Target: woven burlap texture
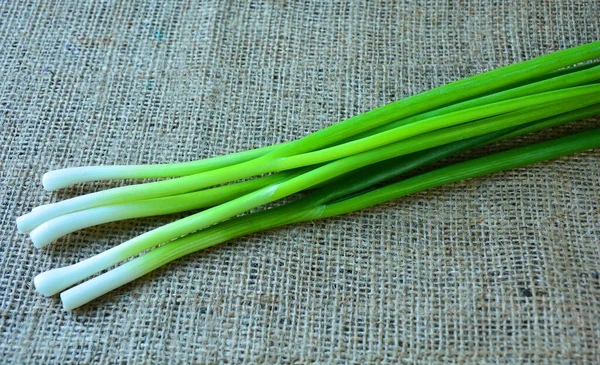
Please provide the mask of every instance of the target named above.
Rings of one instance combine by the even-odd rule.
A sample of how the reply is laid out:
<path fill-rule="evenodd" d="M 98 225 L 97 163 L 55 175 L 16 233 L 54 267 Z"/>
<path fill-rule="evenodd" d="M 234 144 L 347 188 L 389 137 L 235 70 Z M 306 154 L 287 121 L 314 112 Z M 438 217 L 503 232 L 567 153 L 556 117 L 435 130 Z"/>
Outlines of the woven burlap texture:
<path fill-rule="evenodd" d="M 0 2 L 0 57 L 1 269 L 0 363 L 136 363 L 343 363 L 454 362 L 458 363 L 591 362 L 600 361 L 600 150 L 593 151 L 433 189 L 346 216 L 295 225 L 242 238 L 178 260 L 71 313 L 62 310 L 58 297 L 46 298 L 34 291 L 32 277 L 45 270 L 71 264 L 184 214 L 106 224 L 74 233 L 41 250 L 35 249 L 26 235 L 16 233 L 15 218 L 33 207 L 125 183 L 121 181 L 84 184 L 50 193 L 41 188 L 41 175 L 49 169 L 92 164 L 160 163 L 192 160 L 291 140 L 367 110 L 464 77 L 597 39 L 600 32 L 599 1 L 485 1 L 227 1 L 175 2 L 34 0 Z M 493 146 L 502 149 L 600 126 L 597 117 L 580 123 Z"/>

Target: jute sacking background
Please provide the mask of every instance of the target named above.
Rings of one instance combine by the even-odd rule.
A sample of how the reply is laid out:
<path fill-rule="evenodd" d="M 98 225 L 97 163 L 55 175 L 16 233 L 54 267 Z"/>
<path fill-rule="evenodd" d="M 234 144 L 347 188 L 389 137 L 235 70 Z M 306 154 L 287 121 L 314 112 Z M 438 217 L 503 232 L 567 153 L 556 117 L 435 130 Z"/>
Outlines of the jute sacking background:
<path fill-rule="evenodd" d="M 58 298 L 46 298 L 33 291 L 32 278 L 44 270 L 76 262 L 184 214 L 116 223 L 76 232 L 45 249 L 35 250 L 26 235 L 16 234 L 14 219 L 38 205 L 121 184 L 114 182 L 84 184 L 52 193 L 41 190 L 40 176 L 49 169 L 90 164 L 157 163 L 192 160 L 291 140 L 361 112 L 470 75 L 598 39 L 600 32 L 599 1 L 379 1 L 345 2 L 317 1 L 90 2 L 33 0 L 0 2 L 0 57 L 1 269 L 0 363 L 337 363 L 458 362 L 495 363 L 548 362 L 594 362 L 600 360 L 600 151 L 591 151 L 525 168 L 453 184 L 344 216 L 252 235 L 179 260 L 72 313 L 62 311 Z M 498 150 L 600 126 L 597 117 L 492 147 Z M 490 147 L 464 156 L 484 154 Z"/>

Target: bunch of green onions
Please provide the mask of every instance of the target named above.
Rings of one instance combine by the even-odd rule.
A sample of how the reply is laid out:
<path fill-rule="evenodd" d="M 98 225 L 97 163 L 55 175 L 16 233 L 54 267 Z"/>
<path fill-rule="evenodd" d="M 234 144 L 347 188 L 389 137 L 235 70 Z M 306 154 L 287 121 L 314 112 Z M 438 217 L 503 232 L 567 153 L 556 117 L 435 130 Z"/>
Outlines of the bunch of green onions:
<path fill-rule="evenodd" d="M 97 192 L 38 207 L 17 219 L 18 231 L 30 234 L 35 247 L 42 247 L 73 231 L 112 221 L 191 210 L 204 209 L 199 212 L 152 230 L 78 263 L 39 274 L 34 280 L 36 290 L 47 296 L 60 293 L 65 310 L 74 309 L 167 263 L 188 254 L 237 237 L 287 224 L 340 215 L 436 186 L 600 147 L 600 129 L 490 155 L 436 169 L 399 181 L 395 178 L 412 170 L 475 147 L 600 114 L 600 62 L 588 62 L 600 57 L 600 40 L 477 75 L 401 100 L 346 120 L 291 142 L 193 162 L 158 165 L 81 167 L 51 171 L 43 176 L 44 189 L 53 190 L 88 181 L 108 179 L 172 178 L 153 182 L 120 187 Z M 95 275 L 125 261 L 114 269 Z"/>

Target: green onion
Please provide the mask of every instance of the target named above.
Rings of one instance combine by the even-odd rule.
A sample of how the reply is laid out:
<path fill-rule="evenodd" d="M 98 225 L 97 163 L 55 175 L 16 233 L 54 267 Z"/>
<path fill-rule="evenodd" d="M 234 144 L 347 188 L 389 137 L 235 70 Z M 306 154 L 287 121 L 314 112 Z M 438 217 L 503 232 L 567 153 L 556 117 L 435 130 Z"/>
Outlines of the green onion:
<path fill-rule="evenodd" d="M 420 133 L 408 133 L 402 130 L 404 136 L 413 136 L 393 143 L 384 144 L 385 138 L 380 136 L 374 141 L 370 136 L 356 142 L 372 147 L 364 152 L 356 146 L 348 151 L 358 152 L 348 156 L 342 155 L 337 160 L 304 173 L 267 186 L 222 204 L 147 233 L 127 243 L 127 252 L 134 250 L 138 253 L 169 238 L 189 233 L 252 209 L 307 189 L 358 168 L 394 157 L 480 135 L 537 120 L 587 106 L 600 100 L 600 85 L 596 86 L 586 86 L 522 98 L 536 101 L 542 96 L 551 101 L 564 94 L 568 96 L 556 99 L 562 101 L 568 101 L 568 105 L 554 104 L 543 104 L 534 108 L 526 108 L 532 101 L 523 102 L 519 99 L 513 103 L 508 104 L 512 108 L 516 105 L 522 105 L 523 109 L 472 122 L 467 125 L 436 130 L 427 134 L 427 120 L 402 127 L 383 133 L 392 133 L 399 129 L 417 129 Z M 31 237 L 36 247 L 44 246 L 66 233 L 73 231 L 66 224 L 73 219 L 65 210 L 64 215 L 50 219 L 31 231 Z M 309 153 L 310 156 L 300 155 L 276 160 L 280 171 L 326 161 Z M 463 114 L 467 115 L 466 120 L 479 119 L 481 114 L 474 118 L 472 108 L 464 111 L 447 114 L 445 119 L 437 118 L 444 122 L 444 126 L 451 125 L 454 120 L 464 120 Z M 177 189 L 177 179 L 154 184 L 159 185 L 165 189 Z M 106 204 L 116 202 L 114 196 L 101 199 Z M 205 177 L 204 173 L 194 176 L 199 180 Z M 497 114 L 495 105 L 490 105 L 490 110 Z M 337 156 L 334 152 L 320 156 Z M 205 187 L 199 181 L 195 187 Z M 219 169 L 212 173 L 218 178 Z M 143 193 L 137 195 L 141 199 L 145 197 Z M 81 198 L 91 198 L 94 193 Z M 183 193 L 186 191 L 177 191 L 174 193 Z M 476 107 L 477 111 L 484 107 Z M 294 158 L 291 163 L 285 163 Z M 168 183 L 170 188 L 164 188 Z M 138 245 L 142 241 L 146 243 Z"/>
<path fill-rule="evenodd" d="M 600 57 L 600 40 L 588 44 L 557 52 L 454 82 L 415 96 L 389 104 L 366 113 L 356 116 L 293 142 L 204 160 L 175 164 L 140 166 L 108 166 L 76 168 L 59 170 L 47 173 L 43 179 L 45 189 L 54 190 L 81 182 L 104 179 L 127 178 L 150 178 L 182 176 L 229 166 L 250 160 L 267 154 L 290 155 L 290 150 L 296 150 L 295 154 L 317 149 L 330 145 L 366 131 L 398 120 L 484 95 L 508 89 L 545 78 L 557 76 L 593 66 L 593 64 L 569 68 L 564 68 Z"/>
<path fill-rule="evenodd" d="M 499 116 L 482 122 L 490 124 L 495 121 L 512 118 L 519 118 L 509 113 L 536 106 L 551 112 L 574 105 L 582 107 L 596 103 L 600 98 L 600 84 L 592 84 L 525 96 L 449 113 L 405 125 L 368 137 L 310 153 L 286 157 L 272 158 L 267 155 L 242 163 L 171 180 L 122 187 L 86 195 L 41 207 L 20 218 L 17 222 L 20 232 L 30 231 L 46 221 L 68 213 L 104 205 L 185 193 L 236 180 L 272 172 L 291 169 L 337 159 L 328 165 L 305 174 L 279 188 L 278 193 L 269 198 L 270 192 L 263 192 L 263 200 L 255 203 L 261 205 L 297 192 L 353 169 L 399 155 L 398 145 L 406 144 L 401 140 L 416 136 L 422 140 L 410 139 L 411 146 L 426 149 L 438 144 L 449 143 L 463 138 L 473 128 L 467 125 L 459 129 L 428 134 L 426 133 L 488 117 Z M 434 135 L 438 138 L 432 141 Z"/>
<path fill-rule="evenodd" d="M 600 129 L 592 132 L 582 133 L 560 139 L 512 150 L 441 168 L 373 191 L 331 204 L 311 204 L 310 198 L 269 210 L 236 218 L 191 235 L 172 241 L 118 267 L 61 293 L 61 299 L 66 310 L 72 310 L 104 294 L 138 278 L 176 259 L 189 254 L 241 236 L 287 224 L 323 218 L 347 213 L 434 187 L 490 173 L 518 167 L 594 148 L 600 147 Z"/>
<path fill-rule="evenodd" d="M 551 142 L 512 150 L 449 166 L 397 182 L 388 181 L 409 171 L 471 148 L 600 114 L 600 67 L 598 62 L 579 64 L 600 57 L 600 42 L 594 42 L 464 79 L 356 116 L 295 141 L 215 158 L 176 164 L 157 165 L 80 167 L 52 171 L 43 176 L 44 187 L 50 190 L 97 179 L 175 177 L 166 180 L 114 188 L 39 207 L 16 220 L 19 231 L 29 232 L 35 247 L 42 247 L 66 234 L 82 228 L 117 220 L 198 209 L 204 210 L 145 233 L 77 264 L 48 271 L 37 276 L 34 281 L 37 290 L 46 295 L 54 295 L 96 274 L 147 250 L 151 251 L 112 270 L 66 291 L 61 295 L 65 308 L 72 309 L 181 256 L 242 235 L 291 223 L 343 214 L 439 185 L 528 164 L 600 146 L 600 130 Z M 314 192 L 294 200 L 294 195 L 310 191 Z M 247 213 L 263 206 L 258 213 Z M 277 206 L 284 199 L 291 202 Z"/>

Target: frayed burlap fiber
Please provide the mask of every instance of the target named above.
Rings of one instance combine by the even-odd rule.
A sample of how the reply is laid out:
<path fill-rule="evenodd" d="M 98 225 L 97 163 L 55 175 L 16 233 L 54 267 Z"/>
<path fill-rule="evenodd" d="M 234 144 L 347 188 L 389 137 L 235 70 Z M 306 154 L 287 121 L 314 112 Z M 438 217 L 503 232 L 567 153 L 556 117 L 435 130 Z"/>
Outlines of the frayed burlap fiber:
<path fill-rule="evenodd" d="M 595 0 L 432 1 L 114 1 L 0 1 L 0 235 L 0 364 L 320 363 L 324 364 L 417 363 L 594 363 L 600 361 L 600 154 L 597 150 L 437 188 L 345 216 L 286 227 L 241 238 L 178 260 L 73 312 L 64 312 L 57 297 L 46 298 L 34 291 L 33 277 L 42 271 L 74 263 L 185 214 L 107 224 L 68 235 L 46 249 L 35 249 L 26 235 L 16 233 L 15 218 L 33 207 L 125 183 L 120 181 L 83 184 L 51 193 L 41 189 L 41 174 L 51 169 L 83 165 L 161 163 L 198 159 L 292 140 L 367 110 L 467 76 L 598 39 L 600 32 L 600 3 Z M 600 126 L 599 118 L 590 119 L 465 154 L 462 159 Z"/>

